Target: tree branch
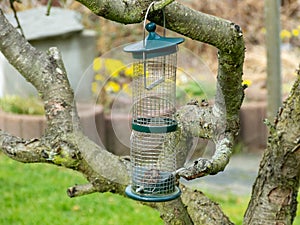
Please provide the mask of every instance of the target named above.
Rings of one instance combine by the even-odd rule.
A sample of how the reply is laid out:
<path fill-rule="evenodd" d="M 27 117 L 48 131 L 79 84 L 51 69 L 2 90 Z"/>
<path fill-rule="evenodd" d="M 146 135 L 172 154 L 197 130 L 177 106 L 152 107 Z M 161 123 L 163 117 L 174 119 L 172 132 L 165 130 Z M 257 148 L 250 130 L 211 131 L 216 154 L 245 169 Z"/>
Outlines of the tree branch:
<path fill-rule="evenodd" d="M 297 77 L 289 96 L 284 103 L 273 123 L 268 126 L 270 130 L 267 149 L 264 153 L 263 158 L 260 164 L 260 170 L 253 187 L 251 200 L 246 210 L 244 224 L 273 224 L 292 224 L 296 215 L 297 207 L 297 197 L 299 189 L 300 175 L 300 100 L 300 70 L 298 70 Z"/>
<path fill-rule="evenodd" d="M 68 196 L 72 198 L 72 197 L 76 197 L 89 194 L 93 193 L 97 191 L 95 187 L 94 188 L 93 184 L 89 183 L 88 184 L 80 185 L 76 185 L 67 189 L 67 192 Z"/>
<path fill-rule="evenodd" d="M 187 172 L 190 177 L 197 177 L 209 174 L 214 174 L 223 170 L 228 163 L 232 152 L 233 141 L 239 130 L 239 112 L 244 96 L 244 92 L 242 84 L 243 65 L 245 49 L 242 30 L 238 25 L 226 20 L 199 12 L 189 8 L 175 1 L 164 7 L 166 23 L 166 28 L 201 42 L 211 44 L 219 49 L 218 56 L 219 66 L 217 80 L 217 91 L 213 108 L 211 114 L 212 119 L 211 128 L 213 132 L 206 134 L 207 137 L 214 133 L 212 137 L 216 145 L 216 152 L 214 157 L 210 160 L 198 159 L 202 162 L 193 168 L 189 168 Z M 98 15 L 108 19 L 122 23 L 135 23 L 143 21 L 145 12 L 151 1 L 128 1 L 118 0 L 113 2 L 109 1 L 98 1 L 96 5 L 95 2 L 88 0 L 78 0 Z M 184 130 L 190 131 L 192 135 L 203 135 L 204 127 L 196 129 L 194 124 L 183 122 Z M 163 22 L 161 11 L 153 11 L 149 13 L 148 18 L 161 26 Z M 205 117 L 209 114 L 205 112 Z M 201 116 L 201 120 L 206 120 Z M 128 8 L 132 9 L 129 13 Z M 192 126 L 188 129 L 186 126 Z M 110 9 L 108 11 L 103 9 Z"/>
<path fill-rule="evenodd" d="M 178 109 L 176 113 L 176 119 L 179 123 L 179 128 L 180 128 L 183 135 L 194 137 L 199 137 L 208 139 L 212 139 L 213 135 L 213 124 L 212 107 L 208 106 L 204 106 L 204 107 L 198 105 L 198 103 L 193 103 L 195 104 L 189 104 Z"/>
<path fill-rule="evenodd" d="M 165 7 L 175 1 L 173 0 L 162 0 L 160 1 L 156 1 L 153 6 L 153 9 L 154 11 L 159 10 L 165 8 Z"/>
<path fill-rule="evenodd" d="M 9 3 L 10 1 L 10 6 L 13 12 L 17 25 L 17 29 L 19 29 L 23 37 L 25 37 L 23 30 L 20 24 L 19 19 L 17 15 L 17 12 L 14 5 L 14 2 L 19 2 L 20 4 L 20 1 L 16 0 L 10 0 Z"/>
<path fill-rule="evenodd" d="M 182 224 L 183 225 L 191 225 L 195 224 L 193 220 L 192 220 L 187 212 L 187 207 L 183 202 L 181 198 L 179 198 L 172 201 L 167 202 L 157 203 L 150 205 L 152 207 L 160 212 L 161 217 L 166 225 Z"/>
<path fill-rule="evenodd" d="M 70 168 L 76 169 L 86 175 L 90 184 L 81 189 L 80 193 L 89 193 L 95 190 L 100 192 L 109 191 L 123 194 L 125 187 L 129 182 L 130 178 L 127 172 L 128 163 L 95 145 L 82 134 L 75 105 L 73 93 L 68 82 L 60 55 L 56 49 L 52 49 L 47 53 L 38 51 L 28 44 L 13 28 L 5 19 L 0 11 L 0 49 L 12 65 L 16 67 L 25 78 L 34 85 L 41 95 L 45 105 L 48 127 L 45 136 L 39 141 L 48 146 L 50 152 L 58 153 L 51 162 Z M 195 126 L 191 126 L 192 120 L 186 123 L 183 121 L 181 129 L 173 135 L 182 135 L 176 146 L 186 146 L 182 149 L 188 149 L 189 137 L 196 135 L 211 138 L 215 141 L 217 148 L 215 155 L 200 167 L 194 164 L 190 177 L 197 177 L 223 170 L 231 154 L 232 141 L 238 130 L 238 112 L 243 99 L 242 76 L 242 71 L 244 56 L 244 44 L 240 28 L 229 21 L 201 13 L 174 2 L 166 6 L 159 3 L 171 3 L 167 0 L 157 2 L 157 6 L 165 8 L 166 27 L 176 32 L 196 40 L 213 45 L 219 49 L 219 63 L 217 91 L 214 107 L 205 109 L 198 109 L 193 117 L 199 124 L 199 130 Z M 108 19 L 123 23 L 135 23 L 143 21 L 145 13 L 151 1 L 125 0 L 107 1 L 79 0 L 94 12 Z M 175 205 L 165 203 L 171 208 L 162 207 L 158 209 L 162 212 L 176 209 L 179 205 L 181 214 L 187 211 L 180 199 L 177 199 Z M 162 26 L 162 16 L 158 9 L 151 11 L 148 18 Z M 173 213 L 171 217 L 165 220 L 170 224 L 181 219 L 181 215 Z M 7 140 L 6 134 L 0 133 L 0 140 Z M 78 164 L 73 164 L 72 157 L 75 152 L 75 160 L 79 159 Z M 8 141 L 1 141 L 0 146 L 3 150 L 3 144 Z M 189 131 L 187 136 L 183 131 Z M 185 172 L 191 171 L 187 167 Z M 196 119 L 195 115 L 200 115 Z"/>
<path fill-rule="evenodd" d="M 234 225 L 229 219 L 226 215 L 224 215 L 221 209 L 218 204 L 212 201 L 208 198 L 200 191 L 188 189 L 185 187 L 180 187 L 183 191 L 182 198 L 183 202 L 187 207 L 190 216 L 194 223 L 195 224 L 219 225 L 221 224 L 228 225 Z"/>
<path fill-rule="evenodd" d="M 8 23 L 0 9 L 0 50 L 14 67 L 30 82 L 36 87 L 44 102 L 48 127 L 45 134 L 41 139 L 25 140 L 10 135 L 0 130 L 0 149 L 6 153 L 9 157 L 22 162 L 44 162 L 51 163 L 73 169 L 82 172 L 98 191 L 112 191 L 123 193 L 126 185 L 129 183 L 129 176 L 127 173 L 127 167 L 125 162 L 98 146 L 83 135 L 81 129 L 74 99 L 73 92 L 69 84 L 60 53 L 56 48 L 52 48 L 46 53 L 36 50 Z"/>
<path fill-rule="evenodd" d="M 99 1 L 79 0 L 79 2 L 86 6 L 93 12 L 97 15 L 102 16 L 110 20 L 125 24 L 129 24 L 141 22 L 144 18 L 145 13 L 148 7 L 154 0 L 146 0 L 142 1 L 138 0 L 119 0 L 115 1 L 103 0 Z M 152 11 L 156 11 L 161 9 L 173 2 L 175 0 L 162 0 L 155 3 Z"/>
<path fill-rule="evenodd" d="M 42 162 L 46 162 L 49 157 L 48 153 L 48 147 L 41 143 L 38 139 L 24 140 L 18 137 L 13 136 L 1 130 L 0 131 L 0 148 L 6 155 L 15 160 L 22 162 L 29 163 Z"/>
<path fill-rule="evenodd" d="M 244 94 L 242 84 L 242 80 L 244 56 L 245 49 L 242 32 L 239 26 L 228 21 L 201 13 L 185 7 L 177 3 L 173 3 L 167 7 L 165 11 L 167 16 L 167 27 L 177 32 L 202 42 L 207 43 L 219 48 L 218 58 L 219 62 L 217 81 L 217 91 L 215 99 L 215 103 L 211 111 L 211 123 L 202 123 L 212 125 L 212 138 L 216 145 L 216 151 L 211 160 L 203 159 L 197 159 L 199 163 L 195 163 L 192 168 L 187 168 L 187 171 L 182 170 L 180 174 L 185 177 L 190 179 L 210 174 L 214 174 L 223 170 L 228 163 L 231 155 L 234 138 L 237 134 L 239 129 L 239 110 L 243 100 Z M 207 114 L 199 117 L 200 119 L 206 122 Z M 201 132 L 206 127 L 199 125 L 198 132 Z M 187 126 L 196 127 L 191 122 Z M 194 136 L 197 132 L 193 132 Z"/>

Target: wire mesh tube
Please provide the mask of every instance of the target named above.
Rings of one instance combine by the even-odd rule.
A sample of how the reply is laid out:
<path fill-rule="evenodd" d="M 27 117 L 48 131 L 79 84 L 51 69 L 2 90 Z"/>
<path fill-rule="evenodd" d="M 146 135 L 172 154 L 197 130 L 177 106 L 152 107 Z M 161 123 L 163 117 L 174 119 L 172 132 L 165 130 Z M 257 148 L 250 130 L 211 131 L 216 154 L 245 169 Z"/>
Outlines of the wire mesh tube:
<path fill-rule="evenodd" d="M 124 47 L 124 51 L 131 53 L 133 57 L 136 61 L 133 65 L 133 80 L 132 93 L 133 97 L 131 146 L 132 184 L 126 188 L 126 194 L 133 199 L 144 201 L 167 201 L 176 198 L 180 195 L 180 190 L 175 184 L 174 170 L 176 172 L 176 148 L 171 141 L 171 135 L 177 128 L 177 123 L 174 118 L 175 109 L 176 87 L 177 45 L 183 42 L 184 38 L 177 38 L 161 37 L 155 32 L 156 26 L 153 22 L 146 25 L 147 14 L 154 3 L 153 1 L 147 9 L 144 23 L 144 27 L 150 34 L 141 41 Z"/>
<path fill-rule="evenodd" d="M 135 193 L 139 194 L 148 195 L 160 195 L 172 193 L 175 191 L 175 179 L 172 173 L 176 167 L 175 157 L 175 153 L 173 149 L 173 155 L 168 153 L 165 151 L 167 147 L 165 141 L 167 137 L 168 133 L 144 133 L 136 131 L 132 131 L 131 142 L 132 176 L 132 189 Z"/>
<path fill-rule="evenodd" d="M 135 63 L 134 64 L 133 72 L 134 76 L 133 83 L 133 119 L 138 122 L 138 118 L 171 118 L 175 112 L 176 79 L 176 53 L 167 56 L 157 57 L 153 58 L 146 61 L 146 65 L 142 60 Z M 156 120 L 156 124 L 149 124 L 149 126 L 154 125 L 161 124 L 170 125 L 169 122 L 171 121 L 161 120 Z"/>
<path fill-rule="evenodd" d="M 176 53 L 165 56 L 157 57 L 145 61 L 141 60 L 134 63 L 133 96 L 134 103 L 133 108 L 133 114 L 131 142 L 132 183 L 131 188 L 131 193 L 140 196 L 146 197 L 146 201 L 154 198 L 155 201 L 161 197 L 168 196 L 172 198 L 181 193 L 175 184 L 175 178 L 172 172 L 176 170 L 176 149 L 168 142 L 170 133 L 176 130 L 178 124 L 174 119 L 175 108 L 176 78 Z"/>

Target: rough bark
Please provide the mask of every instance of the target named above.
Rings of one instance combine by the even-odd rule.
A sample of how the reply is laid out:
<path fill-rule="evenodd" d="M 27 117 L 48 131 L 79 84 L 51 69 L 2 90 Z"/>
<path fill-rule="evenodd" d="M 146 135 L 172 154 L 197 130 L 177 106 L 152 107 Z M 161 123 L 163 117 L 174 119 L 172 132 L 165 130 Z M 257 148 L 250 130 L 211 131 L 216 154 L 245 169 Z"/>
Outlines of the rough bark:
<path fill-rule="evenodd" d="M 245 215 L 245 219 L 244 224 L 253 225 L 266 224 L 287 225 L 291 225 L 296 215 L 297 203 L 297 197 L 299 189 L 300 173 L 300 86 L 300 71 L 298 71 L 298 76 L 289 96 L 283 104 L 283 108 L 281 108 L 274 122 L 268 124 L 270 131 L 268 141 L 268 145 L 261 162 L 258 176 L 253 187 L 252 197 Z"/>
<path fill-rule="evenodd" d="M 225 20 L 197 12 L 175 2 L 167 6 L 165 10 L 167 24 L 165 25 L 173 30 L 195 39 L 201 41 L 211 44 L 219 48 L 219 60 L 218 83 L 217 92 L 214 106 L 211 112 L 213 117 L 212 126 L 214 137 L 211 138 L 216 142 L 217 149 L 216 153 L 211 160 L 198 159 L 204 162 L 190 168 L 181 171 L 181 175 L 189 179 L 209 174 L 214 174 L 224 169 L 228 162 L 231 155 L 232 144 L 233 138 L 236 134 L 238 129 L 238 113 L 243 97 L 243 89 L 241 84 L 242 71 L 244 56 L 244 45 L 242 32 L 239 26 Z M 45 107 L 47 111 L 46 115 L 50 117 L 48 121 L 54 125 L 48 127 L 51 129 L 59 129 L 65 126 L 60 126 L 61 117 L 50 115 L 56 113 L 57 109 L 66 103 L 62 94 L 61 99 L 45 99 Z M 126 1 L 120 1 L 102 1 L 93 7 L 99 7 L 98 14 L 117 21 L 123 14 L 122 21 L 126 21 L 127 11 L 125 6 L 124 11 L 118 13 L 116 18 L 109 16 L 101 10 L 104 6 L 112 11 L 117 10 L 118 7 Z M 70 111 L 75 109 L 72 105 L 74 102 L 68 104 L 62 112 L 66 112 L 66 117 L 60 112 L 59 114 L 66 120 L 67 116 L 75 115 L 75 113 Z M 161 21 L 156 11 L 148 16 L 158 23 Z M 135 4 L 135 10 L 142 11 L 146 9 L 144 3 Z M 53 81 L 51 82 L 60 83 L 54 91 L 60 90 L 64 89 L 65 83 Z M 43 92 L 42 97 L 50 96 L 46 88 Z M 51 69 L 56 73 L 60 73 L 63 71 L 55 67 Z M 73 125 L 77 126 L 78 120 L 75 124 L 69 123 L 69 130 Z M 31 81 L 36 82 L 39 78 L 43 79 L 42 75 Z M 140 14 L 139 21 L 143 20 L 144 17 Z M 26 72 L 21 68 L 17 68 L 23 73 Z M 137 1 L 128 1 L 126 4 L 132 3 Z M 38 54 L 43 54 L 38 52 L 35 54 L 38 59 Z M 24 60 L 29 57 L 24 54 Z M 128 22 L 137 22 L 137 20 L 127 21 Z M 36 87 L 41 91 L 43 87 Z M 29 75 L 26 78 L 31 82 Z M 85 4 L 93 2 L 88 0 Z M 68 98 L 74 97 L 72 93 Z M 54 123 L 58 124 L 55 128 Z M 132 7 L 130 11 L 134 11 Z"/>
<path fill-rule="evenodd" d="M 75 105 L 73 91 L 70 87 L 59 51 L 55 48 L 52 48 L 46 53 L 38 51 L 29 44 L 8 22 L 0 10 L 0 50 L 6 57 L 11 64 L 30 82 L 35 86 L 44 102 L 48 127 L 44 135 L 41 139 L 25 140 L 10 135 L 0 130 L 0 147 L 5 154 L 14 159 L 23 162 L 46 162 L 78 170 L 84 174 L 90 182 L 93 182 L 97 190 L 109 191 L 117 189 L 120 194 L 129 180 L 129 176 L 126 176 L 126 162 L 122 160 L 96 145 L 82 134 Z M 107 180 L 108 176 L 111 180 Z"/>
<path fill-rule="evenodd" d="M 210 174 L 214 174 L 223 170 L 228 163 L 232 152 L 232 148 L 233 140 L 237 133 L 239 128 L 239 111 L 244 95 L 242 84 L 243 65 L 245 49 L 242 30 L 238 25 L 226 20 L 199 12 L 189 8 L 175 1 L 168 5 L 164 9 L 165 13 L 166 27 L 167 28 L 183 35 L 201 42 L 207 43 L 219 49 L 218 58 L 219 62 L 217 90 L 215 101 L 212 111 L 213 121 L 206 121 L 212 123 L 212 127 L 214 135 L 213 139 L 217 146 L 215 155 L 211 160 L 199 159 L 200 162 L 191 167 L 181 171 L 180 175 L 188 179 L 199 177 Z M 102 17 L 122 23 L 137 23 L 144 20 L 144 14 L 151 1 L 127 1 L 121 0 L 113 1 L 100 1 L 80 0 L 78 1 L 90 8 L 93 12 Z M 147 18 L 158 24 L 162 25 L 162 12 L 154 7 Z M 204 122 L 207 119 L 203 118 Z"/>
<path fill-rule="evenodd" d="M 223 170 L 228 163 L 232 152 L 233 141 L 239 129 L 239 110 L 244 96 L 242 84 L 243 65 L 245 49 L 242 30 L 238 25 L 226 20 L 199 12 L 182 5 L 175 1 L 164 8 L 166 24 L 166 28 L 201 42 L 211 44 L 219 49 L 218 57 L 219 63 L 217 89 L 215 103 L 211 110 L 211 115 L 207 117 L 202 117 L 204 127 L 199 124 L 199 129 L 209 130 L 209 133 L 213 133 L 212 138 L 216 145 L 216 151 L 212 159 L 199 159 L 192 165 L 188 168 L 181 169 L 178 175 L 190 179 L 216 173 Z M 89 0 L 80 0 L 78 1 L 90 8 L 93 12 L 102 17 L 122 23 L 135 23 L 143 21 L 145 12 L 147 8 L 138 1 L 114 1 L 113 5 L 110 1 L 101 1 L 96 3 Z M 162 15 L 161 11 L 154 8 L 147 18 L 158 24 L 162 25 Z M 124 4 L 131 9 L 130 13 L 123 8 Z M 147 7 L 151 2 L 144 1 Z M 207 128 L 208 123 L 213 126 Z M 197 120 L 195 116 L 191 120 Z M 109 13 L 103 9 L 108 9 Z M 183 143 L 187 140 L 183 138 Z M 118 13 L 112 13 L 113 11 Z"/>
<path fill-rule="evenodd" d="M 88 178 L 89 184 L 75 186 L 68 189 L 68 194 L 73 197 L 94 192 L 102 192 L 109 191 L 123 195 L 125 187 L 129 182 L 131 176 L 127 172 L 129 163 L 97 146 L 82 134 L 76 109 L 73 92 L 70 87 L 60 55 L 56 48 L 52 48 L 46 53 L 38 51 L 28 44 L 5 19 L 0 11 L 0 49 L 12 65 L 17 68 L 24 77 L 35 86 L 44 101 L 48 126 L 46 133 L 40 140 L 23 140 L 0 131 L 0 149 L 10 157 L 23 162 L 46 162 L 80 171 Z M 239 26 L 231 22 L 190 9 L 176 2 L 168 1 L 157 1 L 149 15 L 149 19 L 161 25 L 161 18 L 160 7 L 165 6 L 166 27 L 174 31 L 196 40 L 210 44 L 219 49 L 218 59 L 219 63 L 217 91 L 215 103 L 212 107 L 204 107 L 193 105 L 181 109 L 178 113 L 180 128 L 177 134 L 181 134 L 177 146 L 186 146 L 190 137 L 197 136 L 214 139 L 217 147 L 216 152 L 212 159 L 198 159 L 191 167 L 181 169 L 179 175 L 189 179 L 219 172 L 223 170 L 229 161 L 234 137 L 237 133 L 239 126 L 238 114 L 243 98 L 242 75 L 244 56 L 244 44 L 242 31 Z M 159 210 L 166 224 L 210 224 L 232 224 L 217 205 L 213 203 L 207 198 L 203 199 L 201 192 L 190 192 L 184 187 L 184 192 L 182 198 L 166 203 L 154 204 L 150 205 Z M 134 23 L 142 21 L 150 1 L 127 0 L 107 1 L 99 1 L 81 0 L 81 2 L 91 9 L 95 13 L 108 19 L 124 23 Z M 190 121 L 183 119 L 190 110 L 196 112 L 191 114 Z M 191 200 L 190 195 L 203 200 L 205 202 Z M 199 123 L 199 127 L 194 126 L 195 122 Z M 208 213 L 207 209 L 211 210 L 215 213 Z"/>
<path fill-rule="evenodd" d="M 195 224 L 200 225 L 204 224 L 233 225 L 233 224 L 222 212 L 218 204 L 212 201 L 204 195 L 201 191 L 197 190 L 192 190 L 188 189 L 185 187 L 180 187 L 183 191 L 182 200 L 187 207 L 187 209 L 194 223 Z"/>
<path fill-rule="evenodd" d="M 68 82 L 63 64 L 58 50 L 54 48 L 45 53 L 38 51 L 28 44 L 5 19 L 0 11 L 0 50 L 28 81 L 32 83 L 40 93 L 45 105 L 48 127 L 46 134 L 39 140 L 24 140 L 10 135 L 0 130 L 0 149 L 11 158 L 23 162 L 43 162 L 50 163 L 80 171 L 86 176 L 89 183 L 72 187 L 68 189 L 69 196 L 73 197 L 96 192 L 110 191 L 116 193 L 123 194 L 125 186 L 129 183 L 130 175 L 126 172 L 129 166 L 127 161 L 111 154 L 93 143 L 82 134 L 76 110 L 73 93 Z M 165 5 L 166 27 L 174 31 L 196 40 L 210 44 L 219 49 L 218 58 L 219 64 L 215 104 L 211 107 L 201 107 L 196 104 L 183 107 L 177 114 L 180 129 L 176 135 L 181 137 L 176 139 L 178 146 L 182 146 L 184 150 L 181 157 L 182 164 L 190 137 L 196 136 L 213 139 L 218 149 L 211 160 L 199 159 L 190 167 L 180 170 L 179 175 L 191 179 L 197 177 L 216 173 L 224 169 L 230 158 L 233 140 L 239 128 L 238 113 L 243 99 L 242 74 L 244 55 L 244 48 L 243 35 L 239 26 L 228 21 L 192 10 L 176 2 L 167 1 L 157 1 L 148 17 L 159 25 L 162 21 L 160 10 Z M 259 174 L 254 186 L 252 198 L 245 216 L 244 224 L 291 224 L 295 215 L 297 205 L 296 200 L 299 183 L 299 111 L 300 105 L 299 94 L 299 74 L 298 79 L 294 86 L 292 93 L 284 105 L 273 125 L 270 125 L 270 138 L 268 148 L 261 163 Z M 232 224 L 216 204 L 207 199 L 201 192 L 191 190 L 181 187 L 183 191 L 182 197 L 175 201 L 149 205 L 159 210 L 166 224 Z M 108 19 L 123 23 L 135 23 L 143 21 L 146 10 L 151 1 L 126 0 L 104 1 L 79 0 L 95 13 Z"/>

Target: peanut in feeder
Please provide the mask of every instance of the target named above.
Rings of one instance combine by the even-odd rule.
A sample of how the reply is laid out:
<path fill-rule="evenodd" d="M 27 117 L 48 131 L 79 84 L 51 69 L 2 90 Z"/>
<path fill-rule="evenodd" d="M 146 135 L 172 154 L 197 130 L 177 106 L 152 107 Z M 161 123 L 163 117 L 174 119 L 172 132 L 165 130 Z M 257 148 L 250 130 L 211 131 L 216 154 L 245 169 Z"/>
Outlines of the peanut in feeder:
<path fill-rule="evenodd" d="M 180 196 L 180 190 L 175 184 L 174 171 L 177 169 L 176 164 L 176 154 L 174 146 L 168 142 L 170 134 L 177 129 L 177 123 L 174 119 L 175 110 L 177 57 L 178 45 L 185 40 L 182 38 L 176 38 L 162 37 L 155 32 L 156 26 L 154 23 L 149 23 L 145 27 L 149 34 L 144 40 L 124 47 L 124 51 L 131 53 L 135 61 L 133 67 L 133 105 L 132 116 L 131 153 L 132 180 L 131 184 L 126 189 L 126 194 L 131 198 L 142 201 L 150 201 L 155 202 L 172 200 Z"/>

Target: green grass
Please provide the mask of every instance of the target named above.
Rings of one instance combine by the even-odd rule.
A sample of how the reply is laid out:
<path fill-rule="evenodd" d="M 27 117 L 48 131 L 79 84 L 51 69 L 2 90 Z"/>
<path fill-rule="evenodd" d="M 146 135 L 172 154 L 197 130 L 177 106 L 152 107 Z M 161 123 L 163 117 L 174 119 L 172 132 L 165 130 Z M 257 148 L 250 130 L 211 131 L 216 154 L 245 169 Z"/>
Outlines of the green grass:
<path fill-rule="evenodd" d="M 23 97 L 15 95 L 8 95 L 0 99 L 0 107 L 3 111 L 16 114 L 37 115 L 44 115 L 44 111 L 43 104 L 38 98 L 33 96 L 29 97 Z"/>
<path fill-rule="evenodd" d="M 136 225 L 162 225 L 163 223 L 159 216 L 158 212 L 140 204 L 132 200 L 127 199 L 121 196 L 107 193 L 102 194 L 96 193 L 89 195 L 76 198 L 69 198 L 65 190 L 70 186 L 76 184 L 81 184 L 86 182 L 82 175 L 73 171 L 44 164 L 24 164 L 11 160 L 0 153 L 0 225 L 27 225 L 31 224 L 56 225 L 95 225 L 125 225 L 129 224 Z"/>
<path fill-rule="evenodd" d="M 248 196 L 237 196 L 232 194 L 228 194 L 222 195 L 222 193 L 214 194 L 209 192 L 209 190 L 203 192 L 212 200 L 219 203 L 219 204 L 223 211 L 230 219 L 235 225 L 242 225 L 244 215 L 248 205 L 250 199 L 250 195 Z M 297 215 L 293 224 L 296 225 L 300 224 L 300 208 L 298 207 L 297 211 Z M 300 202 L 300 193 L 298 193 L 298 202 Z"/>
<path fill-rule="evenodd" d="M 159 216 L 158 212 L 140 204 L 132 200 L 127 199 L 121 196 L 107 193 L 102 194 L 96 193 L 89 195 L 76 198 L 69 198 L 66 194 L 65 190 L 70 186 L 77 184 L 81 184 L 86 182 L 82 175 L 73 171 L 58 167 L 44 164 L 23 164 L 12 160 L 0 153 L 0 225 L 26 225 L 30 224 L 57 225 L 90 225 L 94 224 L 101 225 L 162 225 L 163 223 Z M 224 211 L 236 225 L 242 225 L 242 219 L 250 197 L 245 196 L 223 195 L 223 193 L 208 193 L 207 195 L 218 203 Z M 294 224 L 300 224 L 300 210 L 298 209 L 298 215 Z M 297 200 L 300 201 L 299 195 Z"/>
<path fill-rule="evenodd" d="M 243 216 L 247 208 L 248 203 L 250 199 L 250 197 L 244 196 L 236 196 L 232 194 L 222 195 L 221 194 L 221 193 L 217 195 L 208 193 L 207 196 L 214 201 L 219 203 L 221 207 L 225 214 L 229 216 L 230 220 L 236 224 L 237 225 L 242 225 L 243 220 Z"/>

